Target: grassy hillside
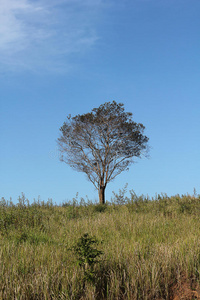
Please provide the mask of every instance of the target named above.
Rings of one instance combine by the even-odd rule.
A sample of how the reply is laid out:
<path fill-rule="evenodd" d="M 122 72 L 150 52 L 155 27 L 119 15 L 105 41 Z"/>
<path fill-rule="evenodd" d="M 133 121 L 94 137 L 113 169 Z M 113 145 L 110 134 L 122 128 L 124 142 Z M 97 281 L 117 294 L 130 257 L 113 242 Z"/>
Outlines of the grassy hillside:
<path fill-rule="evenodd" d="M 61 206 L 56 206 L 51 203 L 35 202 L 31 206 L 22 194 L 17 205 L 7 202 L 2 198 L 0 205 L 0 265 L 1 269 L 0 292 L 0 299 L 139 299 L 173 299 L 174 287 L 180 290 L 183 279 L 191 291 L 197 289 L 200 277 L 200 196 L 179 196 L 169 197 L 162 195 L 150 200 L 142 196 L 138 198 L 132 191 L 129 197 L 124 197 L 124 192 L 120 190 L 119 194 L 114 194 L 113 202 L 103 206 L 81 200 L 81 204 L 74 199 L 71 203 L 66 203 Z M 84 267 L 80 267 L 73 247 L 85 233 L 96 238 L 100 244 L 92 246 L 103 253 L 94 265 L 92 280 L 86 280 L 85 275 Z M 90 267 L 85 263 L 85 269 Z"/>

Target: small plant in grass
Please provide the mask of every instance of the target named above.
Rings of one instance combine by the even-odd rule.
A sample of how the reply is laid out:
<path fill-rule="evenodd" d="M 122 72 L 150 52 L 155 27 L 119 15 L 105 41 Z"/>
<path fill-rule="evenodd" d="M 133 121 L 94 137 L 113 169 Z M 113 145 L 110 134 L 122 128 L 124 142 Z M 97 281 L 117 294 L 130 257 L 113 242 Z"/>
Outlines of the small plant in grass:
<path fill-rule="evenodd" d="M 105 212 L 107 208 L 107 204 L 96 204 L 98 205 L 94 205 L 94 211 L 100 213 Z"/>
<path fill-rule="evenodd" d="M 126 182 L 126 186 L 125 184 L 124 188 L 118 190 L 120 191 L 117 193 L 116 194 L 113 190 L 112 192 L 114 196 L 114 198 L 111 198 L 111 202 L 116 204 L 119 205 L 123 205 L 127 203 L 128 201 L 128 197 L 125 197 L 126 191 L 127 193 L 127 188 L 128 184 Z"/>
<path fill-rule="evenodd" d="M 80 237 L 75 245 L 70 249 L 74 251 L 74 252 L 77 259 L 77 263 L 82 269 L 83 267 L 84 275 L 84 284 L 85 286 L 85 282 L 89 282 L 93 283 L 95 278 L 95 273 L 94 268 L 95 264 L 99 262 L 98 257 L 104 253 L 100 250 L 96 249 L 94 246 L 99 244 L 99 242 L 96 238 L 95 236 L 91 236 L 90 237 L 88 233 L 86 233 L 81 237 Z"/>

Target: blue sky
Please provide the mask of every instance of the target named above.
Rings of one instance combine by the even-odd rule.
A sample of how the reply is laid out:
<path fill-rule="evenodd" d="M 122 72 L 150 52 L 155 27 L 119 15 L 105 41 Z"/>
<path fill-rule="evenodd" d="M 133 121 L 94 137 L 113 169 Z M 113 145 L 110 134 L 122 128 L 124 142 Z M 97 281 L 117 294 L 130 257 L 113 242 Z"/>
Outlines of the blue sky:
<path fill-rule="evenodd" d="M 150 158 L 140 160 L 130 168 L 129 172 L 124 172 L 107 186 L 106 197 L 110 199 L 113 190 L 116 192 L 126 184 L 137 193 L 153 196 L 157 193 L 167 193 L 168 195 L 192 193 L 194 186 L 200 194 L 200 117 L 200 0 L 194 0 L 39 0 L 35 1 L 25 0 L 2 0 L 0 8 L 0 129 L 1 150 L 0 161 L 1 174 L 0 185 L 0 197 L 11 198 L 15 202 L 22 191 L 30 201 L 39 196 L 46 201 L 49 197 L 58 204 L 68 199 L 72 199 L 78 191 L 80 197 L 88 196 L 92 201 L 98 198 L 97 192 L 83 173 L 77 173 L 65 164 L 60 162 L 56 142 L 60 129 L 68 114 L 74 115 L 85 113 L 105 102 L 114 100 L 124 103 L 126 111 L 132 112 L 134 121 L 143 123 L 146 128 L 145 134 L 149 137 Z"/>

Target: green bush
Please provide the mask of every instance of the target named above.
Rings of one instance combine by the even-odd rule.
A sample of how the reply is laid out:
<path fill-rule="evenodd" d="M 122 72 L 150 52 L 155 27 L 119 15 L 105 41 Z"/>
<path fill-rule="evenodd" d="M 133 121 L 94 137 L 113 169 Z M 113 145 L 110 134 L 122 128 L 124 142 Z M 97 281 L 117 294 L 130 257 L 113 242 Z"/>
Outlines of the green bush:
<path fill-rule="evenodd" d="M 71 248 L 74 252 L 77 259 L 77 263 L 82 269 L 83 267 L 84 275 L 84 281 L 94 282 L 95 275 L 94 266 L 99 262 L 98 257 L 104 253 L 93 246 L 100 244 L 95 236 L 91 236 L 90 237 L 88 233 L 86 233 L 81 237 L 79 238 L 75 245 Z"/>

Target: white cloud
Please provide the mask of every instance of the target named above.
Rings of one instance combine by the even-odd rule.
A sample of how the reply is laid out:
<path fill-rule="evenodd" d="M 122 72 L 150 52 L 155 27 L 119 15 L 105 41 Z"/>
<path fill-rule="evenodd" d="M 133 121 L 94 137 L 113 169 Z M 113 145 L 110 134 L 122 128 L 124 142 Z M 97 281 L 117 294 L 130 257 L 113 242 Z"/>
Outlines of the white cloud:
<path fill-rule="evenodd" d="M 26 0 L 0 0 L 0 69 L 4 71 L 6 70 L 21 70 L 28 69 L 32 71 L 42 69 L 47 71 L 61 68 L 66 70 L 69 66 L 69 56 L 86 50 L 92 46 L 97 41 L 97 36 L 95 31 L 96 17 L 101 5 L 101 0 L 48 0 L 40 0 L 36 1 Z"/>

